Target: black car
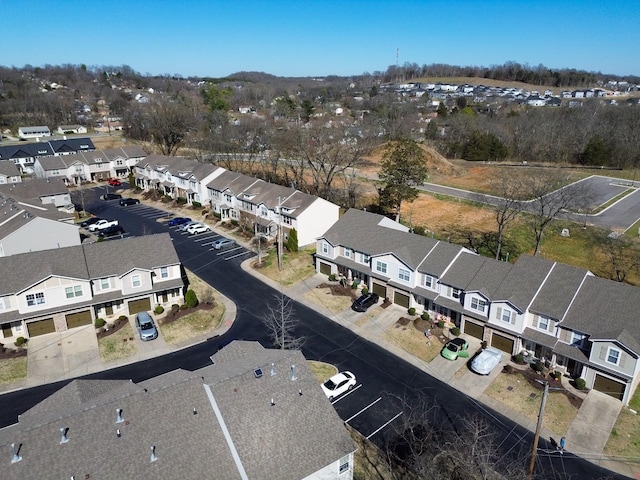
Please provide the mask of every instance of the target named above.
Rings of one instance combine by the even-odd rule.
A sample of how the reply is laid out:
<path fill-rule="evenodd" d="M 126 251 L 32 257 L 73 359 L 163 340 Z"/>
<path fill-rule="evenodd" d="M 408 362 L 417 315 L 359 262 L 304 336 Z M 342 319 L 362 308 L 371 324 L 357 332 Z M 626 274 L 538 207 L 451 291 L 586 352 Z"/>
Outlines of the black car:
<path fill-rule="evenodd" d="M 374 305 L 378 302 L 379 298 L 378 294 L 372 293 L 366 293 L 354 301 L 351 307 L 354 311 L 361 312 L 365 312 L 370 307 Z"/>
<path fill-rule="evenodd" d="M 121 198 L 119 202 L 120 205 L 122 206 L 126 206 L 138 204 L 141 202 L 137 199 L 131 198 Z"/>
<path fill-rule="evenodd" d="M 118 225 L 113 225 L 103 229 L 98 232 L 98 236 L 102 238 L 107 238 L 119 235 L 123 235 L 125 232 L 122 226 Z"/>
<path fill-rule="evenodd" d="M 79 223 L 80 227 L 85 227 L 85 228 L 97 222 L 102 219 L 99 217 L 91 217 Z"/>
<path fill-rule="evenodd" d="M 121 199 L 123 195 L 111 193 L 107 193 L 102 196 L 103 200 L 108 200 Z"/>

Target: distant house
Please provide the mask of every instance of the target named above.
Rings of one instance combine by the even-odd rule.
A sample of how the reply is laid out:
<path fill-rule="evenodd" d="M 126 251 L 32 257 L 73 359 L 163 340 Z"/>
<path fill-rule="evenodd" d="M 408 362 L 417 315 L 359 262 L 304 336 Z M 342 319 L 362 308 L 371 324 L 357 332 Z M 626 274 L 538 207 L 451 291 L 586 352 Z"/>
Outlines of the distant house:
<path fill-rule="evenodd" d="M 19 127 L 18 132 L 19 138 L 24 139 L 31 139 L 45 137 L 49 137 L 51 134 L 49 127 L 45 126 L 35 126 L 33 127 Z"/>
<path fill-rule="evenodd" d="M 22 173 L 27 174 L 33 174 L 36 159 L 44 157 L 63 155 L 84 151 L 91 151 L 96 149 L 90 138 L 72 138 L 70 139 L 52 140 L 44 142 L 30 143 L 22 143 L 15 145 L 0 146 L 0 160 L 10 160 L 19 165 Z"/>
<path fill-rule="evenodd" d="M 19 166 L 12 162 L 6 162 L 0 161 L 0 185 L 9 183 L 13 183 L 22 182 Z"/>
<path fill-rule="evenodd" d="M 57 133 L 64 135 L 65 134 L 86 134 L 87 132 L 87 128 L 83 126 L 79 125 L 60 125 L 57 129 Z"/>

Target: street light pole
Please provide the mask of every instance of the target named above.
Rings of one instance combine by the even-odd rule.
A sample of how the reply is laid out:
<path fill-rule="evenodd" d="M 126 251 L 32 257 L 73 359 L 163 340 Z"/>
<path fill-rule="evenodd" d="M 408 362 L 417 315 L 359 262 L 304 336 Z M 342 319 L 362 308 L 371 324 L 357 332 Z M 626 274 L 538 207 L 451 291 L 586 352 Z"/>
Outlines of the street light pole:
<path fill-rule="evenodd" d="M 533 442 L 532 453 L 531 459 L 529 467 L 528 476 L 529 480 L 531 480 L 534 470 L 536 457 L 540 434 L 542 426 L 543 415 L 547 397 L 549 388 L 549 384 L 545 380 L 543 394 L 540 407 L 536 429 Z"/>

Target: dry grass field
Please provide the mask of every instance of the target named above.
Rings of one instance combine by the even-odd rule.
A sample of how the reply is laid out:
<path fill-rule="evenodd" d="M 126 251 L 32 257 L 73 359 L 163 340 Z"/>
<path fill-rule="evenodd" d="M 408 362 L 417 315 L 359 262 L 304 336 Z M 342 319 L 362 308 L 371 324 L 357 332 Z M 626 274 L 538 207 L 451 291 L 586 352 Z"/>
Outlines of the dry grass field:
<path fill-rule="evenodd" d="M 99 350 L 102 362 L 108 362 L 128 357 L 136 353 L 137 349 L 135 344 L 134 333 L 131 325 L 128 323 L 111 335 L 98 339 Z"/>
<path fill-rule="evenodd" d="M 23 357 L 11 358 L 5 358 L 0 361 L 0 384 L 10 384 L 25 379 L 27 376 L 27 356 L 21 356 Z"/>

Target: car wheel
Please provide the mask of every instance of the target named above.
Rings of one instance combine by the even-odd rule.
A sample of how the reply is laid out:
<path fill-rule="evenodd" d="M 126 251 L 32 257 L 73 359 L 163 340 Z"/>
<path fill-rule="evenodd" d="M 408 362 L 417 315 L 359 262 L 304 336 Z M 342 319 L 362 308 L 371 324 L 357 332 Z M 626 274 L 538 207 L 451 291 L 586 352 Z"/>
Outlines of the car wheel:
<path fill-rule="evenodd" d="M 348 390 L 352 390 L 354 387 L 354 385 L 349 385 Z"/>
<path fill-rule="evenodd" d="M 333 401 L 334 397 L 333 396 L 329 396 L 329 400 L 330 402 Z"/>

